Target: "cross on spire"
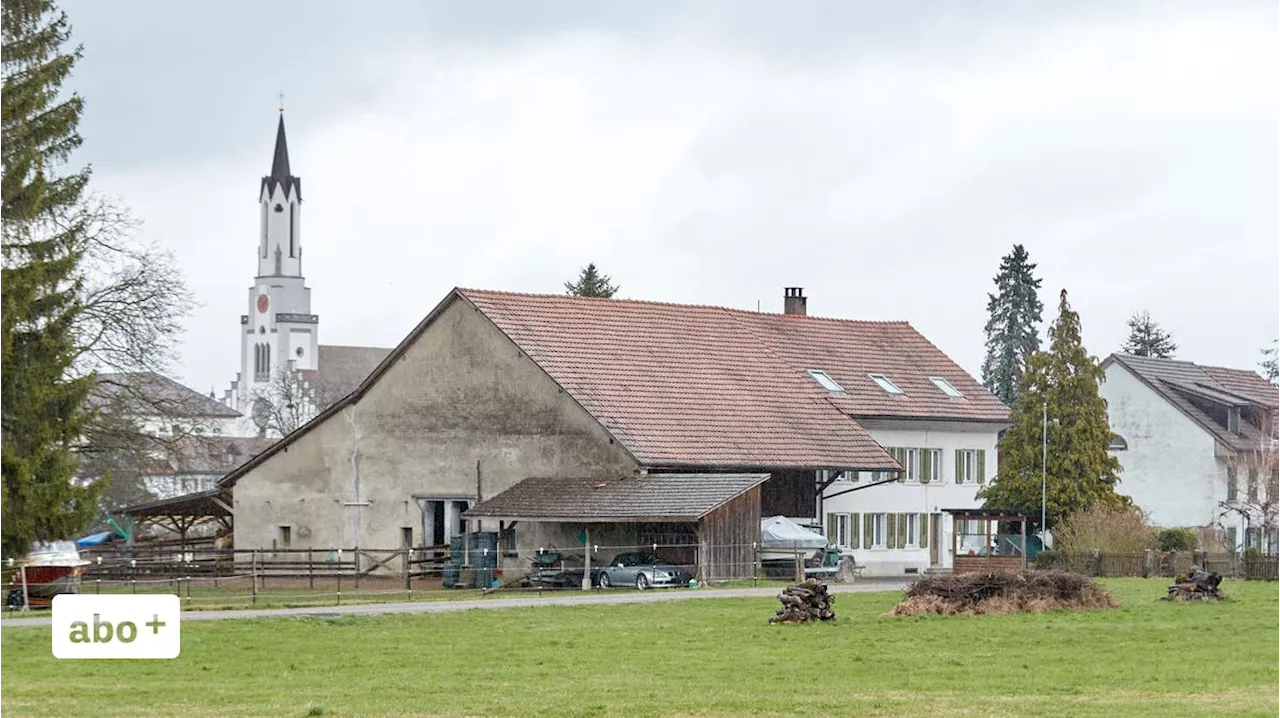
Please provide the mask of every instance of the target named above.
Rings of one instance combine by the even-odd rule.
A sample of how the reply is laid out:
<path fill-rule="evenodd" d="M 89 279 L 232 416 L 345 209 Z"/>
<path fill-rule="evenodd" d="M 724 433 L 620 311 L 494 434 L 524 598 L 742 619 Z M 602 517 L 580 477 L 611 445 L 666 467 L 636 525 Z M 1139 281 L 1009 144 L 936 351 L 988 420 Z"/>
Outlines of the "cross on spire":
<path fill-rule="evenodd" d="M 283 91 L 279 91 L 279 106 L 278 108 L 281 113 L 284 109 L 284 95 Z"/>

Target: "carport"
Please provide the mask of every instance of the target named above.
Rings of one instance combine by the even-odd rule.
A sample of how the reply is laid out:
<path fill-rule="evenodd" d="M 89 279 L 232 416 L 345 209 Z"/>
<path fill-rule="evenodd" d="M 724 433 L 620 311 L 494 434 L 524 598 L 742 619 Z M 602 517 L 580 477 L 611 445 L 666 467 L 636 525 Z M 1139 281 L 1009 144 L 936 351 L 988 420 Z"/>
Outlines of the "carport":
<path fill-rule="evenodd" d="M 155 524 L 178 534 L 184 544 L 190 529 L 198 525 L 215 522 L 228 531 L 232 530 L 233 513 L 231 507 L 230 488 L 216 488 L 211 490 L 183 495 L 127 507 L 121 513 L 128 517 L 132 526 L 128 537 L 131 545 L 138 528 L 147 524 Z"/>
<path fill-rule="evenodd" d="M 611 546 L 631 549 L 655 548 L 665 560 L 690 567 L 699 581 L 750 578 L 755 575 L 760 526 L 760 487 L 770 474 L 644 474 L 635 476 L 600 478 L 528 478 L 465 511 L 463 518 L 499 520 L 506 531 L 521 523 L 538 524 L 541 530 L 534 535 L 570 537 L 589 548 Z M 522 556 L 530 553 L 538 547 L 519 540 L 523 535 L 517 532 L 517 545 Z M 585 551 L 589 562 L 611 559 L 610 555 L 592 557 L 592 550 Z M 591 571 L 589 565 L 584 583 L 589 587 Z"/>

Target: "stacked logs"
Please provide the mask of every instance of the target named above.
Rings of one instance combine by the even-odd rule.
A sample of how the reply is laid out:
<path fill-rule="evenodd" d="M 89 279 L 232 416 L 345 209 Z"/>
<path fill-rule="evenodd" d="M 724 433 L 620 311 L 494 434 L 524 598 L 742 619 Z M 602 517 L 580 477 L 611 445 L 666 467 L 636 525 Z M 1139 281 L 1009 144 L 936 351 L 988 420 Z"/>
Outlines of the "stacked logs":
<path fill-rule="evenodd" d="M 1185 581 L 1181 581 L 1170 586 L 1165 600 L 1178 601 L 1216 601 L 1223 599 L 1223 594 L 1218 587 L 1221 581 L 1221 575 L 1204 571 L 1193 567 L 1192 571 Z"/>
<path fill-rule="evenodd" d="M 787 587 L 778 596 L 782 606 L 769 620 L 770 623 L 798 623 L 819 620 L 827 621 L 836 619 L 833 608 L 835 596 L 828 593 L 827 585 L 811 578 L 800 583 Z"/>

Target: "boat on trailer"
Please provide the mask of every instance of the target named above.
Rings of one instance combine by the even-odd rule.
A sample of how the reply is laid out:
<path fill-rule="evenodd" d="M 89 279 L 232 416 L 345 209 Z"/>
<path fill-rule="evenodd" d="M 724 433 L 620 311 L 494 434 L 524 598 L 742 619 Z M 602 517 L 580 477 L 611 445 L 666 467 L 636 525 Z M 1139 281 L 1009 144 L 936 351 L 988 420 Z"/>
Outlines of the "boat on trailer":
<path fill-rule="evenodd" d="M 6 605 L 11 608 L 23 606 L 25 596 L 31 607 L 51 605 L 53 597 L 59 594 L 80 593 L 83 568 L 90 563 L 80 557 L 74 541 L 36 542 L 21 563 L 13 568 L 9 581 L 10 589 L 6 598 Z"/>

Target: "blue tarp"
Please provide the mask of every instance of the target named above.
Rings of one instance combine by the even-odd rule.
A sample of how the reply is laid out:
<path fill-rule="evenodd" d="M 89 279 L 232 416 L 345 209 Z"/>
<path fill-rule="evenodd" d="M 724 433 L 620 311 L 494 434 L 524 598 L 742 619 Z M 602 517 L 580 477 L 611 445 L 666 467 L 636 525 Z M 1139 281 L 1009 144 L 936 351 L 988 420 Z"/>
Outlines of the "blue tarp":
<path fill-rule="evenodd" d="M 81 548 L 100 545 L 105 543 L 111 539 L 113 532 L 103 532 L 91 535 L 76 540 L 75 544 L 77 548 Z"/>

